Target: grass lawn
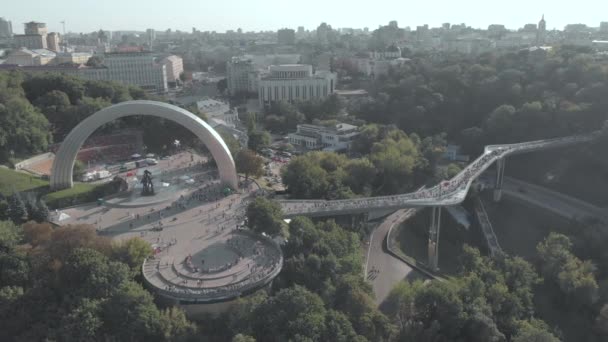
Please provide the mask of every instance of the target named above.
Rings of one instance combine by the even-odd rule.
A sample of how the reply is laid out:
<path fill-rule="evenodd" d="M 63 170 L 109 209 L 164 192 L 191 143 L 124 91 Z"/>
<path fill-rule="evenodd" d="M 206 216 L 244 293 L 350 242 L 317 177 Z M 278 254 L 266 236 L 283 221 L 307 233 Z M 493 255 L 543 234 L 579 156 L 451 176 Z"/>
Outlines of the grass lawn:
<path fill-rule="evenodd" d="M 48 191 L 48 186 L 49 182 L 33 176 L 2 167 L 0 170 L 0 193 L 7 196 L 13 193 L 14 191 L 21 192 L 39 189 L 44 191 Z"/>
<path fill-rule="evenodd" d="M 484 253 L 486 249 L 479 227 L 473 223 L 468 231 L 456 222 L 446 210 L 442 210 L 439 246 L 439 268 L 442 273 L 449 275 L 455 274 L 458 270 L 460 264 L 459 257 L 462 253 L 462 247 L 465 243 L 478 248 Z M 425 208 L 416 215 L 398 227 L 398 234 L 397 238 L 399 242 L 401 251 L 405 254 L 421 262 L 427 263 L 428 259 L 428 232 L 430 224 L 430 208 Z"/>
<path fill-rule="evenodd" d="M 96 200 L 94 193 L 97 188 L 103 186 L 103 184 L 75 183 L 72 188 L 66 189 L 46 194 L 43 198 L 50 208 L 60 207 L 64 207 L 89 202 Z"/>
<path fill-rule="evenodd" d="M 570 225 L 569 221 L 554 214 L 539 208 L 534 208 L 505 196 L 500 202 L 496 203 L 492 201 L 489 191 L 483 198 L 485 207 L 500 245 L 505 252 L 511 255 L 516 255 L 530 260 L 536 255 L 536 245 L 546 237 L 551 231 L 562 232 Z"/>

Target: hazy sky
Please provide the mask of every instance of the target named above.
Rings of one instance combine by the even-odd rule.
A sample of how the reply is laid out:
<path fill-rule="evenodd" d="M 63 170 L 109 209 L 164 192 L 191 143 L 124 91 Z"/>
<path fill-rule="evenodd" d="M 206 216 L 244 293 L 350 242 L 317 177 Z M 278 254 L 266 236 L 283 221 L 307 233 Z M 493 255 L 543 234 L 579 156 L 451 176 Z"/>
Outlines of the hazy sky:
<path fill-rule="evenodd" d="M 323 21 L 335 28 L 346 27 L 375 29 L 380 25 L 385 25 L 391 20 L 397 20 L 400 27 L 421 25 L 426 23 L 433 27 L 445 22 L 456 23 L 465 23 L 469 26 L 487 28 L 488 24 L 501 23 L 512 29 L 518 28 L 527 23 L 536 23 L 544 13 L 548 29 L 557 28 L 562 29 L 567 23 L 582 23 L 596 27 L 602 21 L 608 21 L 608 0 L 506 0 L 491 2 L 484 0 L 409 0 L 313 0 L 297 1 L 275 0 L 73 0 L 33 1 L 3 0 L 0 15 L 12 21 L 15 33 L 23 33 L 23 23 L 31 20 L 45 22 L 51 31 L 62 31 L 60 22 L 65 19 L 67 32 L 89 32 L 102 28 L 108 30 L 144 30 L 148 28 L 163 30 L 169 28 L 189 31 L 194 27 L 201 31 L 212 30 L 222 32 L 226 30 L 241 28 L 245 31 L 274 30 L 284 27 L 314 29 Z"/>

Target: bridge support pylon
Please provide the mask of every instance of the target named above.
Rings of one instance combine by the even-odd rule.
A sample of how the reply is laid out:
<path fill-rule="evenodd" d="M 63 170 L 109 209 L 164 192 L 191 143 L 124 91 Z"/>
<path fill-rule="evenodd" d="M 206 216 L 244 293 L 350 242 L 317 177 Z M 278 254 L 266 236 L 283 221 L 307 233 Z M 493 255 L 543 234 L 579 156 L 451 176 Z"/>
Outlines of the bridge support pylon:
<path fill-rule="evenodd" d="M 497 160 L 496 169 L 496 179 L 493 194 L 493 198 L 494 202 L 498 202 L 501 200 L 502 194 L 502 190 L 504 178 L 504 172 L 505 168 L 506 160 L 505 158 L 501 158 Z"/>
<path fill-rule="evenodd" d="M 429 231 L 428 256 L 428 263 L 430 268 L 434 271 L 438 271 L 439 247 L 440 224 L 441 218 L 441 211 L 442 207 L 432 207 L 431 218 L 431 223 Z"/>

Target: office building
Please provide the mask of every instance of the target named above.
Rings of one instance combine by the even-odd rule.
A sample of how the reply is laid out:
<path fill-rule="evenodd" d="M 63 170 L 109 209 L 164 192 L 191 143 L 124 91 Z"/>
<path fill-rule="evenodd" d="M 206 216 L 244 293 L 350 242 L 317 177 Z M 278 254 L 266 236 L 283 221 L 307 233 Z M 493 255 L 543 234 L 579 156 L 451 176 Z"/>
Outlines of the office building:
<path fill-rule="evenodd" d="M 289 65 L 274 65 L 269 67 L 269 74 L 260 79 L 258 85 L 258 96 L 260 105 L 268 105 L 273 102 L 281 101 L 292 102 L 301 100 L 324 99 L 334 92 L 336 84 L 336 74 L 328 71 L 318 71 L 313 74 L 311 65 L 291 64 Z"/>
<path fill-rule="evenodd" d="M 23 24 L 25 25 L 25 34 L 28 35 L 47 35 L 47 28 L 45 23 L 37 22 L 32 22 L 34 21 Z"/>
<path fill-rule="evenodd" d="M 106 53 L 104 59 L 104 64 L 106 72 L 100 74 L 103 80 L 117 81 L 125 84 L 136 85 L 150 92 L 161 93 L 167 92 L 167 78 L 166 65 L 157 63 L 155 58 L 151 53 L 141 52 L 135 53 Z"/>
<path fill-rule="evenodd" d="M 180 82 L 180 76 L 184 71 L 183 64 L 183 60 L 180 56 L 172 55 L 163 59 L 162 63 L 166 66 L 167 78 L 167 82 L 171 83 L 172 85 L 176 85 L 176 83 Z"/>
<path fill-rule="evenodd" d="M 310 150 L 321 149 L 328 151 L 345 151 L 349 149 L 355 137 L 359 134 L 358 127 L 353 125 L 343 123 L 339 123 L 334 126 L 322 126 L 306 124 L 297 125 L 297 132 L 288 134 L 288 140 L 293 145 L 303 147 Z"/>
<path fill-rule="evenodd" d="M 0 38 L 10 38 L 13 36 L 12 25 L 11 21 L 5 20 L 4 18 L 0 17 Z"/>
<path fill-rule="evenodd" d="M 283 45 L 294 45 L 295 43 L 295 30 L 291 29 L 284 28 L 277 31 L 278 44 Z"/>
<path fill-rule="evenodd" d="M 14 42 L 17 48 L 25 48 L 34 50 L 35 49 L 47 49 L 47 44 L 46 35 L 33 34 L 29 35 L 28 33 L 23 35 L 14 35 Z"/>
<path fill-rule="evenodd" d="M 254 65 L 251 59 L 242 57 L 232 57 L 227 63 L 227 86 L 229 94 L 233 96 L 239 93 L 249 93 L 257 91 L 257 74 L 255 70 Z"/>
<path fill-rule="evenodd" d="M 152 47 L 156 39 L 156 31 L 153 29 L 147 29 L 146 32 L 146 41 L 148 45 L 148 46 Z"/>
<path fill-rule="evenodd" d="M 41 49 L 49 49 L 53 51 L 59 51 L 60 37 L 58 33 L 48 33 L 47 28 L 45 23 L 37 22 L 32 21 L 24 24 L 25 27 L 23 35 L 14 35 L 14 41 L 17 48 L 24 48 L 32 50 Z"/>
<path fill-rule="evenodd" d="M 47 48 L 52 51 L 56 52 L 60 50 L 60 37 L 59 33 L 54 32 L 50 32 L 46 37 L 47 43 Z"/>

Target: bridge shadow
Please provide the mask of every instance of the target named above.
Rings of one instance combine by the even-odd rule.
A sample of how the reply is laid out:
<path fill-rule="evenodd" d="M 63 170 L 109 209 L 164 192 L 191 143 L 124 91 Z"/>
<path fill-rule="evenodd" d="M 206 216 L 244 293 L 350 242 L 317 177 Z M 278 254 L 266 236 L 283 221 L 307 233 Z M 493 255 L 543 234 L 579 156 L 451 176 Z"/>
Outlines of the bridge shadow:
<path fill-rule="evenodd" d="M 164 220 L 163 229 L 169 229 L 176 225 L 183 223 L 185 220 L 174 220 L 167 222 L 167 217 L 178 215 L 193 208 L 205 205 L 214 204 L 218 201 L 226 197 L 221 196 L 211 201 L 200 201 L 195 199 L 191 200 L 187 205 L 176 205 L 173 203 L 170 205 L 166 205 L 161 208 L 153 208 L 148 212 L 144 214 L 140 214 L 139 218 L 135 217 L 130 219 L 118 218 L 118 222 L 99 231 L 98 234 L 103 236 L 112 237 L 136 230 L 139 232 L 154 231 L 159 228 L 151 227 L 147 229 L 137 229 L 144 226 L 157 223 Z M 217 214 L 214 207 L 209 207 L 202 213 L 203 215 L 211 213 Z M 192 219 L 185 222 L 195 222 L 201 224 L 206 220 L 198 218 Z M 220 223 L 231 219 L 228 216 L 224 219 L 220 219 L 210 222 Z"/>

